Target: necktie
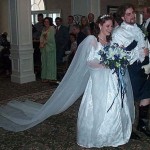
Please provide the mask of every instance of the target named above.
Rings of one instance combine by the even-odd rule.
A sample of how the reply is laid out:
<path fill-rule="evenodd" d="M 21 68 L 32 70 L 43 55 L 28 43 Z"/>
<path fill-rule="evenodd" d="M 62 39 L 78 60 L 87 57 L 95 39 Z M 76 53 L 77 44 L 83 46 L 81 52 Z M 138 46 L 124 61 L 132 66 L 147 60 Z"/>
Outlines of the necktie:
<path fill-rule="evenodd" d="M 60 31 L 59 30 L 58 26 L 57 28 L 56 26 L 56 32 Z"/>

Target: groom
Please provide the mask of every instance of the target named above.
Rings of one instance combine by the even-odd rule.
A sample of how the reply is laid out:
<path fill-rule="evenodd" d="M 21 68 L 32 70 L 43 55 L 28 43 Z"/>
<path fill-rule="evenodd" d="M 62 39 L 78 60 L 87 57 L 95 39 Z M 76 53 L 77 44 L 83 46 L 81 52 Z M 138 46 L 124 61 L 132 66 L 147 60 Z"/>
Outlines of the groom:
<path fill-rule="evenodd" d="M 149 56 L 148 58 L 149 52 L 147 48 L 146 49 L 144 37 L 140 28 L 136 25 L 135 20 L 135 9 L 133 5 L 131 4 L 124 4 L 118 8 L 117 15 L 122 21 L 121 25 L 119 27 L 115 29 L 112 35 L 112 41 L 113 43 L 117 43 L 121 46 L 128 47 L 133 41 L 137 43 L 136 44 L 133 48 L 129 49 L 130 50 L 132 54 L 132 58 L 130 62 L 130 66 L 128 68 L 132 86 L 133 90 L 133 93 L 135 102 L 138 102 L 146 98 L 150 98 L 150 92 L 146 93 L 145 87 L 147 80 L 147 76 L 148 75 L 144 74 L 144 69 L 142 69 L 142 66 L 148 64 L 149 62 Z M 142 124 L 140 121 L 144 118 L 139 118 L 138 128 L 139 126 L 139 130 L 146 134 L 144 135 L 150 136 L 150 132 L 147 127 L 146 124 Z M 142 117 L 146 118 L 147 117 L 147 113 L 146 111 L 145 116 L 142 116 L 143 112 L 143 111 L 147 110 L 143 106 L 142 109 L 139 109 L 139 117 Z M 132 138 L 133 133 L 131 136 L 131 138 L 138 139 L 140 138 L 135 134 Z"/>

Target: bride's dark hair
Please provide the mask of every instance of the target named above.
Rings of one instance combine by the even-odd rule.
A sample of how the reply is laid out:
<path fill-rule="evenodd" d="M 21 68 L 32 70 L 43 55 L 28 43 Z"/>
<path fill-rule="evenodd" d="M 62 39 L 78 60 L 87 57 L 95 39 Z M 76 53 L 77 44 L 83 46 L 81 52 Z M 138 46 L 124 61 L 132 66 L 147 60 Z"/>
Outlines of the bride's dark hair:
<path fill-rule="evenodd" d="M 102 25 L 108 20 L 112 20 L 113 22 L 113 17 L 111 15 L 105 14 L 106 15 L 99 16 L 96 22 L 95 34 L 94 34 L 98 40 L 98 35 L 100 32 L 99 24 Z M 110 42 L 111 38 L 111 35 L 107 36 L 106 37 L 107 42 Z"/>

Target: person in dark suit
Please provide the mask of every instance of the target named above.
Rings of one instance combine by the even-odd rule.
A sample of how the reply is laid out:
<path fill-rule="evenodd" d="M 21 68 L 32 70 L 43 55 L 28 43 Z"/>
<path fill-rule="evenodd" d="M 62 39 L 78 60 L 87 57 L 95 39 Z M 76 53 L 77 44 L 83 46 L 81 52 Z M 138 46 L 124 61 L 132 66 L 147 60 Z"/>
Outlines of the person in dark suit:
<path fill-rule="evenodd" d="M 32 26 L 32 30 L 33 44 L 34 54 L 33 52 L 34 63 L 34 67 L 36 76 L 40 76 L 41 72 L 41 54 L 39 46 L 40 48 L 40 38 L 43 28 L 44 28 L 43 15 L 44 14 L 40 13 L 37 15 L 37 19 L 39 21 L 33 25 Z"/>
<path fill-rule="evenodd" d="M 62 25 L 62 18 L 58 17 L 55 19 L 56 27 L 55 39 L 56 43 L 56 52 L 57 64 L 61 64 L 63 61 L 63 57 L 65 53 L 66 50 L 68 50 L 68 46 L 69 36 L 68 28 L 66 26 Z"/>
<path fill-rule="evenodd" d="M 144 18 L 142 25 L 146 30 L 148 33 L 147 37 L 150 44 L 150 7 L 144 7 L 143 10 L 143 20 Z"/>
<path fill-rule="evenodd" d="M 94 14 L 93 13 L 89 13 L 88 16 L 88 20 L 90 28 L 90 31 L 92 35 L 94 35 L 96 26 L 96 23 L 94 21 Z"/>
<path fill-rule="evenodd" d="M 10 43 L 7 39 L 8 32 L 7 34 L 7 32 L 3 32 L 5 33 L 0 34 L 0 46 L 2 46 L 3 47 L 1 51 L 0 52 L 0 60 L 2 63 L 3 68 L 6 74 L 6 76 L 9 76 L 11 73 L 11 67 L 10 52 Z"/>
<path fill-rule="evenodd" d="M 141 98 L 139 106 L 139 119 L 138 130 L 142 131 L 143 132 L 148 136 L 150 136 L 150 131 L 148 132 L 146 124 L 148 124 L 148 117 L 149 119 L 148 115 L 150 103 L 150 97 L 148 93 L 150 93 L 150 74 L 148 67 L 149 69 L 150 64 L 143 66 L 142 68 L 146 69 L 144 71 L 147 75 L 144 76 L 147 78 L 147 79 L 144 84 L 144 88 L 142 89 L 143 93 L 146 93 L 143 95 L 141 95 Z M 145 40 L 147 40 L 147 43 L 149 42 L 150 44 L 150 7 L 143 7 L 143 22 L 141 26 L 141 28 L 142 28 L 147 32 L 146 35 Z M 149 44 L 146 45 L 148 46 Z"/>
<path fill-rule="evenodd" d="M 74 23 L 75 25 L 74 21 L 74 17 L 71 15 L 69 15 L 67 19 L 68 23 L 67 21 L 68 25 L 68 28 L 69 34 L 72 33 L 72 30 Z"/>

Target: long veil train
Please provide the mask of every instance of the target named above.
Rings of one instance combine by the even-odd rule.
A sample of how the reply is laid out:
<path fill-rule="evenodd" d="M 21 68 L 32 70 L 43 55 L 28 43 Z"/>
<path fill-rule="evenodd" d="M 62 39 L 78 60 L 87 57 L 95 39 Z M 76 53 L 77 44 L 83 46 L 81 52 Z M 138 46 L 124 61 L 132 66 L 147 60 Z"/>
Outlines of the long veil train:
<path fill-rule="evenodd" d="M 7 130 L 14 131 L 16 132 L 25 130 L 34 126 L 43 121 L 49 117 L 56 114 L 60 113 L 64 111 L 68 108 L 81 96 L 85 89 L 87 82 L 89 78 L 89 74 L 86 61 L 90 50 L 96 48 L 97 44 L 97 40 L 94 36 L 90 35 L 79 45 L 78 49 L 74 58 L 68 70 L 60 84 L 52 95 L 44 105 L 30 101 L 18 102 L 20 101 L 11 101 L 5 106 L 0 107 L 0 127 L 1 127 Z"/>

